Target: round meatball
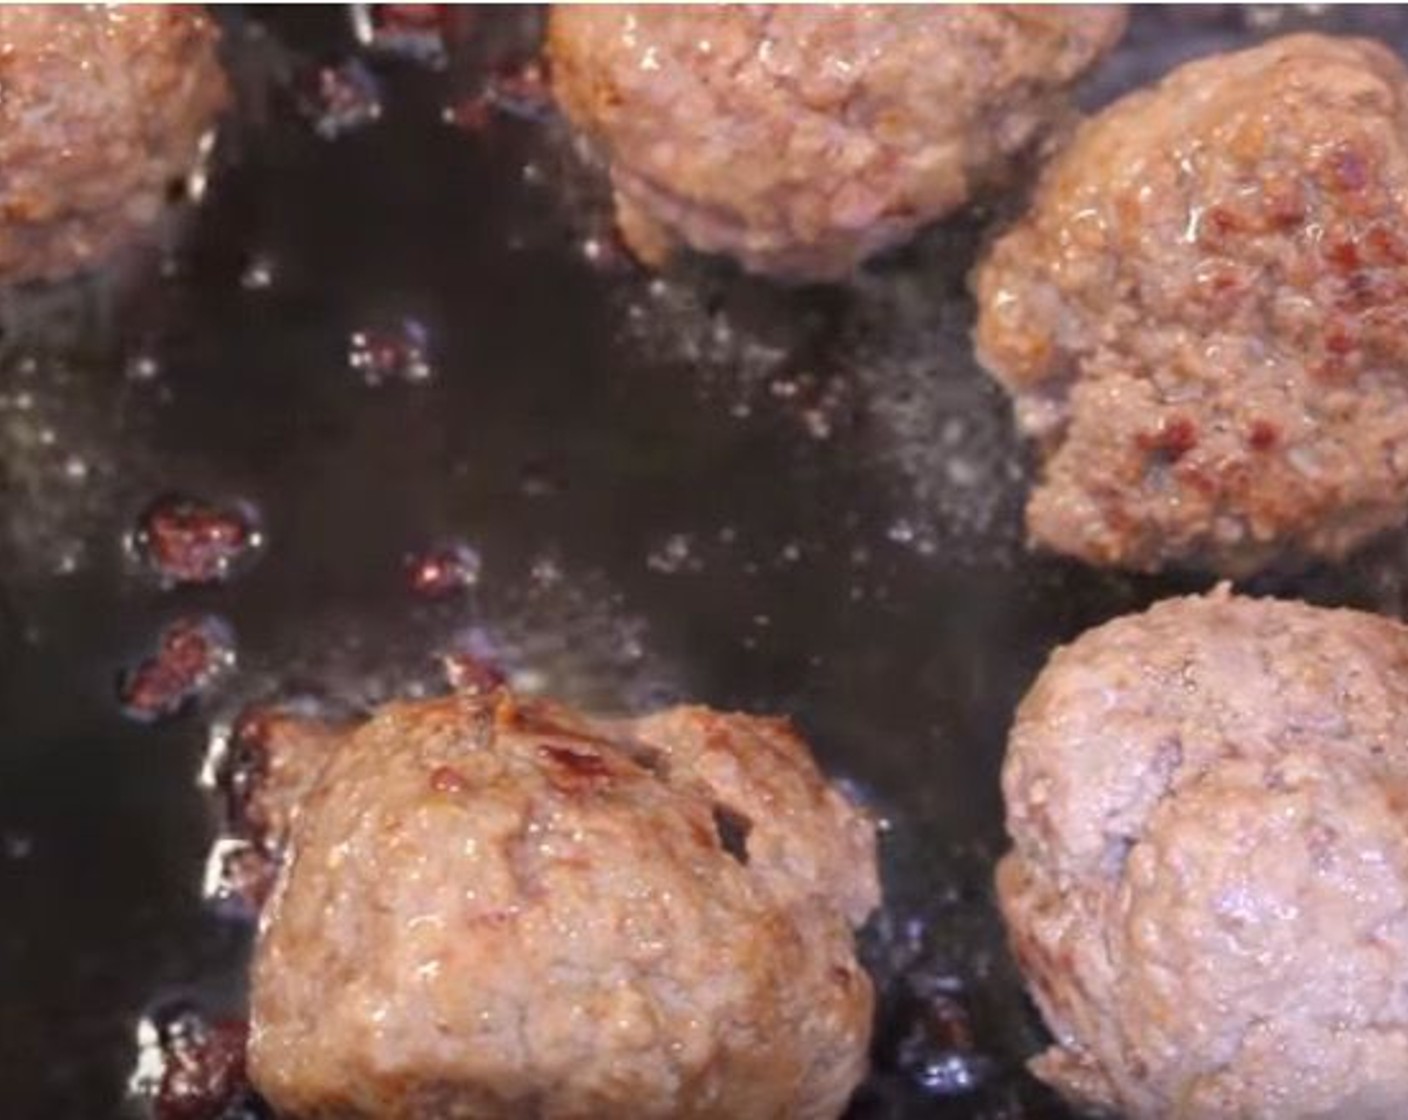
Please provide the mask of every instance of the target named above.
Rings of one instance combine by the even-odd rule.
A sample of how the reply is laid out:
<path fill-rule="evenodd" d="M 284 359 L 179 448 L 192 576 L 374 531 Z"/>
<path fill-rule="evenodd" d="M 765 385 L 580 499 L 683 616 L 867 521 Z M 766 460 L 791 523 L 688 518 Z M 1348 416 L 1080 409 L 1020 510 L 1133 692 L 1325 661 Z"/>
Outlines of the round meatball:
<path fill-rule="evenodd" d="M 1396 622 L 1355 612 L 1232 597 L 1223 590 L 1208 597 L 1174 600 L 1100 627 L 1054 655 L 1019 709 L 1002 778 L 1013 850 L 998 867 L 998 890 L 1014 951 L 1056 1041 L 1034 1064 L 1035 1073 L 1078 1102 L 1135 1118 L 1384 1118 L 1408 1115 L 1408 761 L 1408 629 Z"/>
<path fill-rule="evenodd" d="M 390 706 L 339 744 L 293 818 L 287 862 L 264 913 L 253 973 L 251 1079 L 283 1116 L 433 1120 L 448 1116 L 596 1120 L 602 1117 L 823 1118 L 838 1116 L 865 1071 L 873 1002 L 872 984 L 856 960 L 852 932 L 879 900 L 872 824 L 825 783 L 801 741 L 780 721 L 684 708 L 633 721 L 598 720 L 501 692 Z"/>
<path fill-rule="evenodd" d="M 1404 66 L 1384 48 L 1369 41 L 1299 35 L 1183 66 L 1154 88 L 1128 96 L 1086 123 L 1044 173 L 1028 215 L 995 244 L 977 275 L 979 359 L 1013 393 L 1019 425 L 1039 440 L 1045 461 L 1026 513 L 1033 541 L 1090 562 L 1150 571 L 1171 564 L 1243 575 L 1279 557 L 1338 559 L 1371 536 L 1403 521 L 1408 503 L 1408 119 Z"/>
<path fill-rule="evenodd" d="M 103 260 L 158 220 L 171 194 L 199 164 L 208 149 L 211 130 L 227 99 L 227 86 L 216 55 L 217 29 L 199 7 L 2 5 L 0 9 L 0 163 L 6 171 L 0 185 L 0 283 L 62 279 Z"/>
<path fill-rule="evenodd" d="M 1122 7 L 771 5 L 685 7 L 681 6 L 556 6 L 548 30 L 555 92 L 569 117 L 601 146 L 610 161 L 619 226 L 630 247 L 646 262 L 659 263 L 681 242 L 700 251 L 729 254 L 753 271 L 802 280 L 841 278 L 867 256 L 909 238 L 919 227 L 962 206 L 1064 112 L 1063 91 L 1122 34 L 1126 17 Z"/>

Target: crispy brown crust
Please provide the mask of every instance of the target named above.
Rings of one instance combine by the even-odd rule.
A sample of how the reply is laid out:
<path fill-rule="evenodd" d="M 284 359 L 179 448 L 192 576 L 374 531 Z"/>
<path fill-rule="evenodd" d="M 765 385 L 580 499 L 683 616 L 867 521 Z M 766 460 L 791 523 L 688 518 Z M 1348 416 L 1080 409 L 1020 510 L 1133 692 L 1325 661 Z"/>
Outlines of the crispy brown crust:
<path fill-rule="evenodd" d="M 1383 47 L 1369 41 L 1301 35 L 1185 65 L 1152 89 L 1130 95 L 1086 123 L 1044 173 L 1029 214 L 997 242 L 975 276 L 980 309 L 976 340 L 981 361 L 1012 392 L 1019 424 L 1041 443 L 1045 464 L 1027 510 L 1033 541 L 1089 562 L 1149 570 L 1173 563 L 1241 575 L 1285 554 L 1336 559 L 1404 517 L 1408 494 L 1408 117 L 1403 65 Z"/>
<path fill-rule="evenodd" d="M 293 818 L 289 863 L 266 912 L 253 974 L 251 1064 L 253 1081 L 283 1115 L 383 1117 L 713 1117 L 837 1117 L 865 1070 L 873 997 L 870 981 L 855 960 L 851 929 L 878 903 L 873 826 L 825 783 L 799 738 L 779 722 L 684 707 L 639 720 L 597 720 L 554 705 L 524 702 L 500 692 L 389 706 L 339 744 Z"/>
<path fill-rule="evenodd" d="M 1063 90 L 1118 40 L 1126 15 L 1120 6 L 1027 7 L 1008 5 L 913 6 L 625 6 L 555 7 L 548 32 L 555 94 L 570 118 L 600 145 L 611 162 L 621 229 L 643 260 L 659 262 L 681 243 L 701 251 L 733 255 L 751 270 L 799 279 L 842 277 L 866 257 L 962 205 L 1064 112 Z"/>

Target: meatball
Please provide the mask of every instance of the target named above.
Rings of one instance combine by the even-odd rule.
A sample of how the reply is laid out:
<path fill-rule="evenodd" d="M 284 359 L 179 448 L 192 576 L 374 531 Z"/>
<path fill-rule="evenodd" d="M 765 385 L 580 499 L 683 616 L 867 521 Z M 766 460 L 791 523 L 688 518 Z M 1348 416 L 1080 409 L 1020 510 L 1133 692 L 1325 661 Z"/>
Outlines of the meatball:
<path fill-rule="evenodd" d="M 681 242 L 699 251 L 730 254 L 752 271 L 807 281 L 842 277 L 869 255 L 908 239 L 919 227 L 959 208 L 1038 138 L 1065 110 L 1064 92 L 1122 33 L 1127 16 L 1118 6 L 1025 7 L 1018 5 L 894 6 L 623 6 L 555 6 L 548 31 L 553 87 L 567 114 L 609 157 L 620 231 L 640 258 L 658 264 Z"/>
<path fill-rule="evenodd" d="M 501 691 L 389 706 L 338 744 L 292 818 L 288 860 L 264 912 L 253 971 L 250 1062 L 253 1082 L 283 1116 L 353 1118 L 536 1117 L 587 1120 L 610 1116 L 751 1118 L 839 1116 L 865 1069 L 873 1003 L 872 983 L 856 961 L 852 931 L 878 903 L 873 826 L 822 779 L 803 744 L 782 721 L 683 707 L 638 720 L 598 720 L 549 704 L 522 702 Z"/>
<path fill-rule="evenodd" d="M 1128 96 L 1084 124 L 1043 175 L 1028 215 L 995 244 L 977 274 L 979 359 L 1012 393 L 1019 425 L 1039 441 L 1045 462 L 1026 512 L 1033 541 L 1090 562 L 1150 571 L 1170 564 L 1242 575 L 1278 559 L 1340 558 L 1366 539 L 1403 521 L 1408 502 L 1408 108 L 1404 66 L 1383 47 L 1368 41 L 1298 34 L 1245 51 L 1186 64 L 1152 89 Z"/>
<path fill-rule="evenodd" d="M 159 219 L 175 184 L 182 184 L 206 153 L 213 123 L 227 101 L 227 86 L 216 55 L 217 29 L 202 11 L 195 7 L 2 5 L 0 13 L 0 163 L 6 171 L 0 187 L 0 284 L 62 279 L 94 265 L 134 239 Z"/>
<path fill-rule="evenodd" d="M 1236 598 L 1222 590 L 1207 597 L 1172 600 L 1100 627 L 1054 655 L 1019 709 L 1002 778 L 1013 849 L 998 866 L 998 890 L 1012 945 L 1056 1043 L 1033 1063 L 1036 1074 L 1078 1102 L 1133 1117 L 1384 1119 L 1408 1115 L 1408 743 L 1408 629 L 1392 620 L 1294 603 Z"/>

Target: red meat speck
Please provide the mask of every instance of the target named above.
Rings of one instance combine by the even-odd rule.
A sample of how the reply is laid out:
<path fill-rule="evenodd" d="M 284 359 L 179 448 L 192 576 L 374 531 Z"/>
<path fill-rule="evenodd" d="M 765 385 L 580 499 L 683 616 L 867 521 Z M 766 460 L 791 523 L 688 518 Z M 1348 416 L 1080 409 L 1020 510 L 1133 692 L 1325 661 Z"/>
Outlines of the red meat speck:
<path fill-rule="evenodd" d="M 226 579 L 262 545 L 262 536 L 252 511 L 238 506 L 225 506 L 185 495 L 168 495 L 154 501 L 141 515 L 131 539 L 133 551 L 163 582 L 170 585 L 209 583 Z"/>
<path fill-rule="evenodd" d="M 1259 451 L 1267 451 L 1273 449 L 1279 441 L 1279 432 L 1276 426 L 1271 422 L 1263 419 L 1252 421 L 1248 435 L 1248 442 L 1253 449 Z"/>
<path fill-rule="evenodd" d="M 214 1120 L 249 1092 L 245 1068 L 247 1026 L 243 1021 L 229 1019 L 207 1020 L 197 1012 L 187 1010 L 168 1018 L 158 1026 L 162 1059 L 162 1072 L 153 1107 L 156 1120 Z"/>
<path fill-rule="evenodd" d="M 124 674 L 119 683 L 119 695 L 123 711 L 132 718 L 147 722 L 175 715 L 207 688 L 222 672 L 233 664 L 235 654 L 231 633 L 224 623 L 212 617 L 180 618 L 167 627 L 160 636 L 155 654 Z"/>
<path fill-rule="evenodd" d="M 1343 326 L 1335 325 L 1327 329 L 1324 336 L 1324 344 L 1327 351 L 1333 354 L 1342 356 L 1351 352 L 1355 346 L 1354 339 Z"/>
<path fill-rule="evenodd" d="M 1351 273 L 1358 269 L 1361 263 L 1358 249 L 1352 241 L 1346 240 L 1341 240 L 1334 243 L 1327 248 L 1325 255 L 1335 269 L 1343 273 Z"/>
<path fill-rule="evenodd" d="M 1138 434 L 1137 441 L 1144 450 L 1158 454 L 1167 461 L 1176 462 L 1197 445 L 1198 435 L 1196 425 L 1187 417 L 1175 417 L 1161 423 L 1157 430 Z"/>
<path fill-rule="evenodd" d="M 438 766 L 430 773 L 430 787 L 437 792 L 451 794 L 461 793 L 468 789 L 468 782 L 460 772 L 449 766 Z"/>

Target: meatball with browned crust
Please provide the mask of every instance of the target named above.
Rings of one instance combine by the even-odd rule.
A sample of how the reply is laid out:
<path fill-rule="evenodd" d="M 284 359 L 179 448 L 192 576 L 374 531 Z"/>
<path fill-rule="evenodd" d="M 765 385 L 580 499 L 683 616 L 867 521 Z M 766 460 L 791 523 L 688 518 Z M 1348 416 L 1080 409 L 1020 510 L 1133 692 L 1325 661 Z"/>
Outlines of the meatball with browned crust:
<path fill-rule="evenodd" d="M 497 691 L 387 707 L 332 748 L 320 777 L 292 813 L 286 864 L 263 917 L 253 976 L 250 1064 L 253 1082 L 283 1116 L 391 1120 L 465 1118 L 825 1118 L 838 1116 L 865 1071 L 873 1002 L 872 984 L 856 960 L 852 931 L 878 903 L 873 826 L 822 778 L 802 741 L 781 721 L 683 707 L 638 720 L 601 720 Z"/>
<path fill-rule="evenodd" d="M 1033 1065 L 1036 1073 L 1077 1102 L 1128 1117 L 1194 1120 L 1387 1120 L 1408 1115 L 1408 741 L 1408 627 L 1358 612 L 1238 598 L 1223 592 L 1172 601 L 1094 629 L 1055 654 L 1019 708 L 1002 777 L 1013 849 L 998 868 L 999 895 L 1014 951 L 1056 1041 Z"/>
<path fill-rule="evenodd" d="M 62 279 L 99 263 L 158 221 L 172 193 L 203 159 L 215 121 L 227 100 L 227 86 L 215 50 L 218 32 L 202 9 L 187 6 L 107 5 L 70 6 L 0 5 L 0 222 L 0 283 Z"/>
<path fill-rule="evenodd" d="M 880 5 L 556 6 L 551 17 L 549 43 L 555 94 L 572 121 L 599 145 L 610 162 L 620 230 L 639 257 L 658 264 L 678 245 L 737 258 L 748 270 L 801 280 L 841 278 L 872 253 L 906 240 L 920 227 L 961 207 L 1037 140 L 1065 111 L 1064 91 L 1119 38 L 1126 14 L 1119 6 L 1026 7 L 1019 5 L 888 6 Z"/>
<path fill-rule="evenodd" d="M 1175 564 L 1243 575 L 1280 557 L 1339 559 L 1370 537 L 1403 521 L 1408 502 L 1408 74 L 1392 53 L 1371 41 L 1300 35 L 1184 65 L 1153 89 L 1132 94 L 1087 122 L 1044 173 L 1028 215 L 998 241 L 977 274 L 979 358 L 1013 394 L 1019 425 L 1039 441 L 1044 461 L 1026 516 L 1033 541 L 1090 562 L 1147 570 Z"/>

